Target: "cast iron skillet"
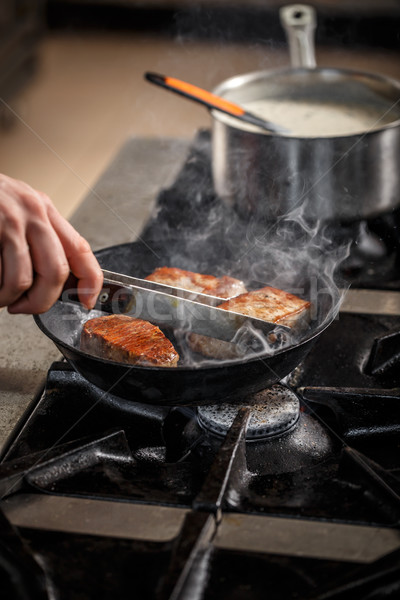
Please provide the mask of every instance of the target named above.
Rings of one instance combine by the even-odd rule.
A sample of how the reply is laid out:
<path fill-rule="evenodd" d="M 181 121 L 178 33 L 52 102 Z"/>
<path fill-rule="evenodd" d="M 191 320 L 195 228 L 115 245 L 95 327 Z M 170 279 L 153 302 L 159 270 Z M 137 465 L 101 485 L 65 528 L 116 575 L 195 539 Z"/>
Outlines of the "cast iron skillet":
<path fill-rule="evenodd" d="M 40 329 L 50 338 L 73 367 L 87 380 L 106 392 L 129 401 L 160 405 L 199 405 L 227 401 L 242 401 L 247 396 L 276 383 L 292 371 L 306 355 L 317 338 L 332 321 L 335 316 L 339 298 L 332 290 L 325 294 L 329 287 L 325 278 L 320 277 L 318 290 L 313 289 L 318 305 L 318 312 L 311 327 L 298 343 L 276 353 L 227 362 L 204 365 L 199 367 L 181 366 L 174 368 L 163 368 L 125 365 L 91 356 L 77 348 L 82 323 L 87 319 L 87 311 L 78 305 L 59 301 L 46 313 L 34 317 Z M 110 270 L 143 277 L 159 266 L 182 266 L 171 262 L 171 245 L 169 257 L 159 253 L 165 251 L 165 247 L 154 252 L 154 243 L 151 252 L 141 243 L 132 243 L 107 248 L 95 253 L 102 267 Z M 199 269 L 197 264 L 186 262 L 183 268 Z M 161 263 L 159 256 L 164 256 Z"/>

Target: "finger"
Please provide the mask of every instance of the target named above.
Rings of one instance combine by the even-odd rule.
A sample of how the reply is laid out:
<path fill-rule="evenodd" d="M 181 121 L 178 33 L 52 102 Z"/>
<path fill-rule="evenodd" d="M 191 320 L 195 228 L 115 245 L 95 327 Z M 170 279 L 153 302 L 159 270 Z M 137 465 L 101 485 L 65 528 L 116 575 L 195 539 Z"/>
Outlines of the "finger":
<path fill-rule="evenodd" d="M 9 306 L 9 313 L 39 313 L 47 311 L 60 296 L 64 283 L 68 276 L 69 272 L 68 262 L 60 240 L 48 220 L 30 223 L 27 232 L 27 238 L 30 248 L 34 278 L 33 283 L 23 296 Z"/>
<path fill-rule="evenodd" d="M 3 235 L 1 250 L 1 275 L 0 298 L 0 306 L 7 306 L 15 302 L 32 286 L 33 280 L 33 273 L 32 262 L 28 245 L 24 235 L 21 234 L 10 239 Z"/>
<path fill-rule="evenodd" d="M 88 242 L 73 228 L 71 224 L 60 215 L 53 205 L 49 205 L 48 214 L 51 222 L 62 244 L 71 270 L 78 279 L 78 292 L 81 302 L 88 308 L 93 308 L 102 287 L 103 279 L 103 275 L 97 260 L 92 251 Z"/>

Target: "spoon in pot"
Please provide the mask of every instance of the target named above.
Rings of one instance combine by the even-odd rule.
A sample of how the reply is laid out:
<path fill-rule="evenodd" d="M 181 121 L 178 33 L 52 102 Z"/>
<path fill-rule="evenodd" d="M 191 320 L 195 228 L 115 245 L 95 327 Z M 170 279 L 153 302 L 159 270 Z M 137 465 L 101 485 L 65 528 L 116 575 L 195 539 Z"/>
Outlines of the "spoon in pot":
<path fill-rule="evenodd" d="M 146 72 L 145 79 L 152 83 L 204 105 L 210 109 L 214 109 L 227 114 L 242 121 L 258 126 L 272 133 L 288 133 L 288 130 L 280 126 L 265 120 L 247 111 L 239 105 L 227 100 L 196 86 L 178 79 L 154 73 Z"/>

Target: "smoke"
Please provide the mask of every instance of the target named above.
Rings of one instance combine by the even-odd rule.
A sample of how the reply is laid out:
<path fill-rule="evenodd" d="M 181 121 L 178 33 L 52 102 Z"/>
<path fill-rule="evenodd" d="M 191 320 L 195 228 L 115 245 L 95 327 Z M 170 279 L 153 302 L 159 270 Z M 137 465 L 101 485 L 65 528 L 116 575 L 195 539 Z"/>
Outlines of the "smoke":
<path fill-rule="evenodd" d="M 220 229 L 222 223 L 226 229 L 222 241 L 225 251 L 223 256 L 216 250 L 214 254 L 215 260 L 213 269 L 208 268 L 204 272 L 218 275 L 225 274 L 242 279 L 249 291 L 271 286 L 299 296 L 311 303 L 307 321 L 289 331 L 285 330 L 271 336 L 265 336 L 256 328 L 245 327 L 239 330 L 232 344 L 218 342 L 213 350 L 220 360 L 225 356 L 229 360 L 267 356 L 283 350 L 303 340 L 321 330 L 333 320 L 338 313 L 343 293 L 348 284 L 340 275 L 339 267 L 349 254 L 350 241 L 336 243 L 330 235 L 330 227 L 320 222 L 310 223 L 305 216 L 304 205 L 272 224 L 244 223 L 233 216 L 231 222 L 215 219 L 215 214 L 209 216 L 207 223 L 210 229 L 201 236 L 199 232 L 190 243 L 190 251 L 202 245 L 212 248 L 215 238 L 211 232 Z M 187 350 L 187 344 L 182 344 L 184 362 L 193 366 L 203 366 L 211 362 Z M 184 257 L 178 253 L 173 257 L 174 265 L 184 264 L 191 252 L 184 253 Z"/>

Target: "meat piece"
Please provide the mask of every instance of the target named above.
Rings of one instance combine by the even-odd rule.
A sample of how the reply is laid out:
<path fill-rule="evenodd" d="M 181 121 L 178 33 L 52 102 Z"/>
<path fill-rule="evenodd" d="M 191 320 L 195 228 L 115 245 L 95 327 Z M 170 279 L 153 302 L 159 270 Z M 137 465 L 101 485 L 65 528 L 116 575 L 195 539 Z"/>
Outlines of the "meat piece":
<path fill-rule="evenodd" d="M 81 350 L 102 358 L 124 363 L 149 366 L 176 367 L 179 360 L 179 356 L 172 344 L 164 335 L 158 327 L 146 321 L 130 317 L 126 315 L 108 315 L 90 319 L 84 324 L 81 336 L 80 346 Z"/>
<path fill-rule="evenodd" d="M 258 318 L 267 321 L 291 327 L 295 327 L 297 323 L 309 316 L 310 302 L 304 300 L 290 293 L 268 286 L 257 290 L 242 294 L 219 305 L 218 307 L 227 310 Z"/>
<path fill-rule="evenodd" d="M 146 277 L 146 279 L 152 281 L 192 291 L 219 297 L 222 298 L 232 298 L 247 291 L 242 281 L 225 275 L 218 278 L 214 276 L 201 274 L 172 267 L 162 267 L 156 269 L 153 273 Z"/>
<path fill-rule="evenodd" d="M 191 333 L 188 337 L 188 343 L 191 350 L 207 358 L 222 360 L 227 360 L 244 357 L 244 351 L 237 344 L 198 334 Z"/>
<path fill-rule="evenodd" d="M 258 290 L 246 293 L 222 303 L 217 307 L 268 321 L 295 329 L 300 328 L 309 320 L 310 303 L 294 295 L 272 287 L 265 287 Z M 196 352 L 210 358 L 225 360 L 243 356 L 243 352 L 236 344 L 192 333 L 189 337 L 189 346 Z"/>

